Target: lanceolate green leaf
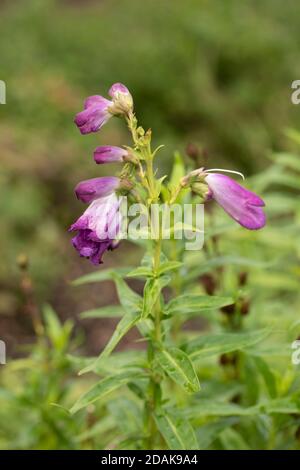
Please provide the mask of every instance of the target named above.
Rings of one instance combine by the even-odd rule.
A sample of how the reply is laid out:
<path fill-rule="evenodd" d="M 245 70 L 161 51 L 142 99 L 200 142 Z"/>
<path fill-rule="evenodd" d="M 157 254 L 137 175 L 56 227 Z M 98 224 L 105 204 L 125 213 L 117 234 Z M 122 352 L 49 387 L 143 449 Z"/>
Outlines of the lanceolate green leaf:
<path fill-rule="evenodd" d="M 184 264 L 178 261 L 167 261 L 164 263 L 162 263 L 158 271 L 158 275 L 161 275 L 167 272 L 178 269 L 179 268 Z"/>
<path fill-rule="evenodd" d="M 200 311 L 201 310 L 213 309 L 220 308 L 224 306 L 232 304 L 234 302 L 232 298 L 193 294 L 186 294 L 179 296 L 169 302 L 164 312 L 168 315 L 182 314 L 186 314 Z"/>
<path fill-rule="evenodd" d="M 89 283 L 93 283 L 106 281 L 111 280 L 113 279 L 113 275 L 116 274 L 119 276 L 124 276 L 133 269 L 130 267 L 126 267 L 122 268 L 118 268 L 118 272 L 112 269 L 100 270 L 99 271 L 90 273 L 79 278 L 73 281 L 72 280 L 72 284 L 76 286 Z"/>
<path fill-rule="evenodd" d="M 300 412 L 300 399 L 296 400 L 294 397 L 290 396 L 288 397 L 287 397 L 275 399 L 265 403 L 263 407 L 264 412 L 268 413 L 269 414 L 299 414 Z"/>
<path fill-rule="evenodd" d="M 125 312 L 125 314 L 118 324 L 110 340 L 96 361 L 85 368 L 79 373 L 84 373 L 98 368 L 99 361 L 104 357 L 107 357 L 113 350 L 122 338 L 140 319 L 142 304 L 142 298 L 130 288 L 120 275 L 120 273 L 113 270 L 105 270 L 85 276 L 76 281 L 78 285 L 87 282 L 96 282 L 100 280 L 114 280 L 117 290 L 119 301 Z M 121 273 L 125 274 L 132 269 L 126 268 L 124 271 L 120 270 Z"/>
<path fill-rule="evenodd" d="M 81 319 L 94 318 L 107 318 L 122 317 L 124 314 L 124 310 L 121 306 L 117 305 L 109 305 L 111 306 L 107 306 L 93 309 L 85 311 L 80 314 Z"/>
<path fill-rule="evenodd" d="M 200 386 L 198 378 L 192 363 L 189 358 L 188 355 L 181 350 L 176 348 L 171 348 L 157 351 L 156 358 L 158 362 L 162 368 L 171 379 L 179 385 L 183 387 L 188 393 L 196 392 L 200 390 Z"/>
<path fill-rule="evenodd" d="M 147 281 L 144 287 L 143 305 L 142 312 L 142 318 L 145 318 L 152 313 L 153 308 L 158 299 L 163 288 L 172 280 L 168 276 L 164 276 L 160 278 L 152 278 Z"/>
<path fill-rule="evenodd" d="M 276 379 L 272 371 L 267 363 L 260 357 L 252 357 L 251 359 L 254 361 L 257 368 L 263 378 L 264 381 L 269 394 L 271 398 L 276 398 L 277 394 L 277 388 Z"/>
<path fill-rule="evenodd" d="M 125 315 L 121 319 L 108 343 L 96 361 L 81 371 L 80 374 L 88 372 L 99 366 L 99 362 L 105 357 L 109 356 L 110 354 L 119 342 L 128 331 L 141 320 L 142 298 L 130 288 L 124 280 L 117 274 L 113 272 L 112 277 L 115 282 L 119 299 L 121 304 L 125 311 Z"/>
<path fill-rule="evenodd" d="M 191 341 L 183 346 L 184 349 L 191 359 L 199 359 L 221 354 L 227 353 L 238 350 L 242 350 L 263 340 L 273 331 L 269 328 L 265 328 L 263 329 L 240 333 L 223 333 L 211 335 L 212 334 L 203 335 Z"/>
<path fill-rule="evenodd" d="M 109 355 L 118 343 L 123 336 L 135 325 L 140 318 L 139 316 L 134 316 L 133 314 L 127 313 L 120 321 L 117 326 L 111 338 L 103 351 L 99 357 L 105 357 Z"/>
<path fill-rule="evenodd" d="M 117 290 L 119 300 L 121 304 L 127 313 L 130 314 L 136 313 L 141 311 L 142 303 L 142 298 L 128 286 L 128 284 L 116 273 L 112 273 L 112 277 L 115 282 Z"/>
<path fill-rule="evenodd" d="M 150 278 L 145 284 L 144 289 L 143 302 L 142 313 L 142 317 L 145 318 L 152 313 L 152 310 L 159 297 L 160 294 L 159 283 L 158 279 L 156 279 Z"/>
<path fill-rule="evenodd" d="M 160 410 L 154 416 L 155 421 L 158 428 L 160 432 L 164 438 L 170 450 L 194 450 L 198 449 L 198 445 L 194 430 L 188 420 L 182 417 L 179 417 L 172 413 L 166 411 Z"/>
<path fill-rule="evenodd" d="M 198 398 L 197 405 L 183 409 L 181 412 L 183 416 L 189 419 L 194 419 L 196 420 L 202 417 L 209 416 L 255 416 L 261 412 L 261 406 L 244 407 L 231 403 L 222 402 L 218 402 L 214 400 L 206 399 L 202 399 Z"/>
<path fill-rule="evenodd" d="M 190 266 L 188 270 L 185 278 L 186 282 L 190 282 L 192 279 L 196 278 L 201 275 L 211 271 L 219 267 L 235 265 L 240 266 L 244 268 L 249 267 L 254 267 L 259 268 L 271 266 L 274 262 L 265 262 L 261 260 L 257 260 L 249 258 L 234 256 L 221 256 L 212 258 L 196 266 Z"/>
<path fill-rule="evenodd" d="M 128 350 L 128 351 L 117 352 L 113 353 L 109 356 L 104 358 L 95 366 L 95 363 L 98 357 L 84 357 L 69 355 L 67 356 L 68 360 L 75 370 L 76 371 L 93 364 L 93 372 L 102 376 L 110 375 L 112 370 L 117 374 L 123 371 L 128 369 L 147 368 L 148 364 L 146 355 L 145 351 Z"/>
<path fill-rule="evenodd" d="M 132 313 L 126 313 L 120 321 L 117 326 L 112 336 L 107 344 L 104 349 L 94 363 L 88 366 L 79 373 L 82 374 L 97 369 L 102 359 L 108 357 L 122 338 L 140 319 L 140 316 Z"/>
<path fill-rule="evenodd" d="M 153 274 L 153 273 L 152 269 L 146 266 L 141 266 L 129 272 L 126 276 L 128 278 L 147 278 L 152 276 Z"/>
<path fill-rule="evenodd" d="M 96 384 L 80 397 L 73 406 L 70 411 L 72 414 L 102 398 L 106 395 L 111 392 L 132 380 L 133 376 L 128 372 L 104 378 Z M 134 373 L 135 377 L 137 376 L 137 373 Z"/>

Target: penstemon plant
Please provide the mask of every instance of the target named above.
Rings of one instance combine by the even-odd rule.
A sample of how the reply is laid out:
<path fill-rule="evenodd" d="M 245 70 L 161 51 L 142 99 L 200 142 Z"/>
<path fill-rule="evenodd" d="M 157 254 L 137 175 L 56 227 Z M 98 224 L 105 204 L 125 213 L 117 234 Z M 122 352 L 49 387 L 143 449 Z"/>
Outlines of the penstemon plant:
<path fill-rule="evenodd" d="M 228 307 L 235 301 L 229 296 L 204 295 L 188 291 L 184 279 L 190 275 L 185 263 L 185 246 L 182 233 L 203 233 L 203 226 L 195 225 L 193 217 L 189 224 L 181 220 L 179 224 L 175 221 L 175 216 L 169 217 L 167 229 L 163 215 L 153 220 L 152 206 L 172 210 L 175 205 L 197 207 L 213 199 L 240 225 L 250 230 L 256 230 L 265 226 L 264 202 L 259 196 L 244 188 L 224 173 L 230 170 L 198 168 L 185 172 L 179 154 L 175 155 L 174 169 L 171 176 L 158 177 L 154 163 L 161 147 L 153 150 L 151 146 L 151 131 L 140 126 L 134 112 L 132 95 L 123 84 L 116 83 L 109 90 L 110 100 L 97 95 L 87 98 L 83 111 L 76 115 L 75 122 L 82 134 L 97 132 L 112 116 L 124 118 L 132 138 L 132 146 L 99 146 L 94 153 L 95 164 L 119 162 L 123 165 L 118 176 L 98 177 L 79 183 L 75 188 L 76 198 L 90 205 L 83 214 L 69 229 L 78 233 L 72 239 L 73 245 L 82 257 L 88 258 L 95 265 L 101 264 L 104 252 L 117 248 L 124 234 L 122 204 L 126 198 L 129 209 L 138 204 L 141 209 L 142 216 L 139 221 L 146 220 L 146 226 L 140 232 L 140 239 L 133 241 L 145 247 L 146 253 L 139 267 L 134 269 L 104 270 L 88 275 L 76 283 L 110 279 L 115 282 L 121 307 L 107 307 L 96 309 L 85 316 L 95 317 L 118 316 L 122 317 L 108 343 L 97 359 L 88 361 L 81 373 L 91 371 L 104 377 L 78 399 L 71 411 L 75 413 L 125 385 L 135 394 L 143 408 L 143 418 L 134 433 L 126 437 L 124 446 L 148 449 L 166 448 L 175 449 L 198 449 L 196 435 L 188 416 L 181 412 L 182 406 L 179 389 L 183 389 L 184 393 L 193 395 L 201 390 L 191 346 L 180 342 L 181 316 L 188 316 L 200 310 L 207 311 Z M 138 328 L 141 335 L 147 343 L 147 353 L 140 352 L 131 356 L 128 352 L 113 353 L 114 349 L 125 334 L 134 326 Z M 142 296 L 130 288 L 124 277 L 144 280 Z M 252 335 L 248 340 L 251 345 L 263 338 L 261 330 L 256 337 Z M 230 345 L 235 342 L 229 334 Z M 247 341 L 247 337 L 243 337 L 243 346 Z"/>

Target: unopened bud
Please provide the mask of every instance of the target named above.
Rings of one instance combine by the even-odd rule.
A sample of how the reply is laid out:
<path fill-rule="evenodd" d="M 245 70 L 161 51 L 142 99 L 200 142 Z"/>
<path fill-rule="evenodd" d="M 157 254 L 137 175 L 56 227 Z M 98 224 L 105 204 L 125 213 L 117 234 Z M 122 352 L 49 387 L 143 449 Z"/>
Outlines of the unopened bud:
<path fill-rule="evenodd" d="M 191 184 L 191 188 L 194 193 L 202 197 L 204 201 L 207 197 L 209 193 L 209 189 L 207 184 L 204 182 L 196 182 Z"/>
<path fill-rule="evenodd" d="M 109 112 L 116 115 L 123 114 L 128 114 L 133 108 L 133 100 L 132 96 L 126 86 L 120 83 L 116 83 L 111 87 L 108 94 L 112 97 L 113 105 L 109 107 Z"/>

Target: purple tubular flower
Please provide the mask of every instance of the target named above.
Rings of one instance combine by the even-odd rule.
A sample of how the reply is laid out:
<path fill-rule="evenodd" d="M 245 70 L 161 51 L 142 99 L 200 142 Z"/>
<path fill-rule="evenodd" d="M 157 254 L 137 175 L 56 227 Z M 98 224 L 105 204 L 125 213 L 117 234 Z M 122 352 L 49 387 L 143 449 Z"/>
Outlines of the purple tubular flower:
<path fill-rule="evenodd" d="M 80 130 L 81 134 L 86 134 L 98 131 L 109 119 L 113 115 L 109 112 L 109 108 L 113 105 L 113 102 L 104 98 L 104 97 L 98 95 L 94 95 L 87 98 L 84 105 L 84 111 L 78 113 L 75 117 L 74 121 Z"/>
<path fill-rule="evenodd" d="M 92 263 L 96 265 L 102 263 L 102 256 L 106 250 L 112 250 L 117 247 L 119 242 L 116 239 L 119 233 L 121 225 L 120 206 L 123 198 L 119 198 L 113 193 L 109 195 L 95 199 L 79 219 L 70 227 L 69 231 L 78 231 L 77 235 L 72 239 L 72 243 L 81 256 L 90 259 Z"/>
<path fill-rule="evenodd" d="M 97 164 L 101 164 L 113 162 L 122 162 L 124 157 L 128 155 L 128 152 L 124 149 L 119 147 L 113 146 L 100 146 L 95 149 L 94 154 L 94 159 Z"/>
<path fill-rule="evenodd" d="M 265 204 L 263 200 L 254 193 L 240 186 L 237 182 L 225 175 L 216 173 L 211 173 L 204 177 L 209 187 L 209 192 L 207 199 L 214 198 L 221 207 L 237 222 L 244 227 L 250 230 L 256 230 L 262 228 L 266 222 L 266 218 L 262 208 Z"/>
<path fill-rule="evenodd" d="M 102 177 L 94 178 L 80 182 L 75 188 L 75 193 L 78 199 L 85 203 L 89 203 L 99 198 L 107 196 L 111 194 L 119 187 L 120 183 L 120 178 L 111 176 L 113 177 Z"/>

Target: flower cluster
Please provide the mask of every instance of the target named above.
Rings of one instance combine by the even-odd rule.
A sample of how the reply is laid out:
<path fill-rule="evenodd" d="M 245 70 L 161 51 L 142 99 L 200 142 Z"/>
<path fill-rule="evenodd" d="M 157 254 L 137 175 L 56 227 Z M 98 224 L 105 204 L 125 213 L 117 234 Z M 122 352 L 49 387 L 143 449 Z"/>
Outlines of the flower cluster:
<path fill-rule="evenodd" d="M 158 149 L 151 151 L 151 130 L 145 132 L 143 128 L 139 127 L 133 111 L 133 99 L 126 86 L 120 83 L 115 83 L 108 92 L 110 99 L 97 95 L 86 98 L 84 110 L 76 115 L 75 122 L 82 134 L 86 134 L 97 131 L 113 116 L 121 116 L 125 117 L 134 141 L 134 148 L 124 148 L 113 146 L 98 146 L 94 152 L 94 161 L 98 164 L 113 162 L 124 162 L 132 165 L 125 165 L 126 170 L 121 173 L 122 177 L 100 177 L 81 182 L 76 186 L 75 191 L 77 198 L 83 202 L 90 204 L 88 208 L 78 220 L 70 227 L 70 231 L 78 231 L 77 235 L 71 241 L 81 256 L 88 258 L 95 264 L 102 263 L 102 256 L 105 251 L 114 249 L 118 244 L 118 236 L 120 229 L 120 205 L 122 197 L 118 197 L 122 191 L 131 189 L 135 183 L 146 195 L 145 199 L 148 205 L 153 201 L 157 202 L 161 199 L 160 190 L 161 185 L 156 180 L 152 165 L 154 157 Z M 183 187 L 188 187 L 202 196 L 204 202 L 214 199 L 234 220 L 247 229 L 254 230 L 262 228 L 265 224 L 265 215 L 263 211 L 264 202 L 259 196 L 241 186 L 236 181 L 216 171 L 235 173 L 228 170 L 212 170 L 201 168 L 191 172 L 181 179 L 173 195 L 167 186 L 164 195 L 169 194 L 169 198 L 166 202 L 172 204 Z"/>
<path fill-rule="evenodd" d="M 80 182 L 75 189 L 75 193 L 78 199 L 85 203 L 90 203 L 89 207 L 77 221 L 68 230 L 79 232 L 72 240 L 73 245 L 82 257 L 89 258 L 93 264 L 102 263 L 102 257 L 105 251 L 114 249 L 118 244 L 117 238 L 120 227 L 119 210 L 122 198 L 117 195 L 122 186 L 122 182 L 120 178 L 113 176 L 109 177 L 100 177 Z M 82 134 L 86 134 L 97 131 L 114 115 L 124 114 L 132 109 L 133 103 L 131 95 L 126 87 L 120 83 L 116 83 L 109 89 L 110 100 L 98 95 L 92 96 L 87 98 L 84 105 L 84 110 L 76 115 L 75 122 Z M 126 161 L 128 153 L 125 149 L 113 146 L 103 146 L 95 148 L 94 159 L 97 164 Z"/>

